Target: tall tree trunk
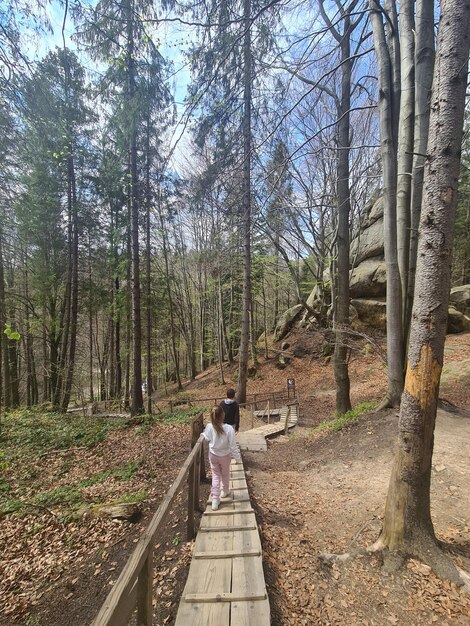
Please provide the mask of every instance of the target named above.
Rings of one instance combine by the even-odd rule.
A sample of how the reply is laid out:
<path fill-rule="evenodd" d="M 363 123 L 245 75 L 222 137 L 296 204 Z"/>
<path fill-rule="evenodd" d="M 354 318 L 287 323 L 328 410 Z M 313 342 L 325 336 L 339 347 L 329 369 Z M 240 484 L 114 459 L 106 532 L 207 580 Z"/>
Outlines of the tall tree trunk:
<path fill-rule="evenodd" d="M 25 340 L 24 344 L 26 369 L 26 392 L 27 406 L 30 407 L 35 404 L 34 397 L 33 368 L 33 353 L 29 305 L 30 307 L 29 292 L 29 282 L 27 260 L 26 254 L 23 254 L 24 274 L 24 285 L 25 307 L 24 311 L 25 321 Z"/>
<path fill-rule="evenodd" d="M 400 113 L 398 137 L 397 192 L 397 251 L 401 285 L 404 330 L 406 326 L 406 296 L 408 289 L 408 283 L 411 219 L 410 221 L 413 148 L 414 119 L 415 79 L 414 46 L 415 27 L 414 18 L 414 0 L 402 0 L 400 4 L 400 14 L 401 88 Z M 403 336 L 407 336 L 406 331 Z"/>
<path fill-rule="evenodd" d="M 89 301 L 89 309 L 88 313 L 89 317 L 89 330 L 88 328 L 89 336 L 89 399 L 92 404 L 94 401 L 94 380 L 93 371 L 94 367 L 93 350 L 93 302 L 92 291 L 93 287 L 92 278 L 91 245 L 91 238 L 89 235 L 88 244 L 88 263 Z M 111 327 L 111 338 L 113 330 Z M 112 355 L 111 357 L 111 363 L 112 361 Z M 111 379 L 112 375 L 110 375 Z"/>
<path fill-rule="evenodd" d="M 70 154 L 68 158 L 68 166 L 69 188 L 68 192 L 69 202 L 69 208 L 72 219 L 72 231 L 71 254 L 72 269 L 71 278 L 71 299 L 70 322 L 70 344 L 67 362 L 67 367 L 65 378 L 64 390 L 61 405 L 61 410 L 66 413 L 70 400 L 75 362 L 77 338 L 78 304 L 78 279 L 79 245 L 76 182 L 72 146 L 69 146 Z"/>
<path fill-rule="evenodd" d="M 243 56 L 244 70 L 244 93 L 243 97 L 244 103 L 242 127 L 243 131 L 243 154 L 244 158 L 243 167 L 242 227 L 243 237 L 243 286 L 241 332 L 239 355 L 239 364 L 237 398 L 239 403 L 245 403 L 246 399 L 247 377 L 249 346 L 251 300 L 251 170 L 251 149 L 252 145 L 251 128 L 252 82 L 251 24 L 251 5 L 250 0 L 243 0 L 243 7 L 244 13 L 243 17 L 244 31 Z"/>
<path fill-rule="evenodd" d="M 150 146 L 150 113 L 148 112 L 146 132 L 146 188 L 145 192 L 146 206 L 146 267 L 145 265 L 146 273 L 146 380 L 147 402 L 147 413 L 152 415 L 152 397 L 153 387 L 152 364 L 152 319 L 151 296 L 151 230 L 150 225 L 151 211 L 150 213 L 151 203 L 150 172 L 151 167 Z"/>
<path fill-rule="evenodd" d="M 1 347 L 0 354 L 2 358 L 1 368 L 2 380 L 0 383 L 3 396 L 0 396 L 0 404 L 3 398 L 4 409 L 9 409 L 11 406 L 10 381 L 10 372 L 8 354 L 8 339 L 4 331 L 7 322 L 6 313 L 5 286 L 5 278 L 3 252 L 3 233 L 0 227 L 0 343 Z"/>
<path fill-rule="evenodd" d="M 183 388 L 181 380 L 180 371 L 179 353 L 177 348 L 176 333 L 176 327 L 174 319 L 174 306 L 170 283 L 169 261 L 168 254 L 168 249 L 165 230 L 164 229 L 163 217 L 160 214 L 162 232 L 163 234 L 163 249 L 166 277 L 166 285 L 169 309 L 170 320 L 172 355 L 174 363 L 176 381 L 178 390 L 182 390 Z"/>
<path fill-rule="evenodd" d="M 433 76 L 434 56 L 434 2 L 429 0 L 416 0 L 415 59 L 415 106 L 414 139 L 412 173 L 410 241 L 409 266 L 409 275 L 406 295 L 405 320 L 404 334 L 407 339 L 411 320 L 411 312 L 413 303 L 416 267 L 417 258 L 418 230 L 422 201 L 423 180 L 429 130 L 430 100 Z"/>
<path fill-rule="evenodd" d="M 132 276 L 132 320 L 133 342 L 133 358 L 131 404 L 131 415 L 141 414 L 144 410 L 142 390 L 142 373 L 141 298 L 140 273 L 139 230 L 139 197 L 137 151 L 137 121 L 135 112 L 131 124 L 129 148 L 130 152 L 130 178 L 131 188 L 130 192 L 131 208 L 131 254 Z M 127 55 L 127 72 L 129 105 L 131 109 L 136 107 L 135 97 L 136 91 L 134 40 L 134 8 L 133 1 L 129 0 Z"/>
<path fill-rule="evenodd" d="M 43 324 L 42 335 L 42 361 L 43 359 L 42 368 L 43 373 L 42 380 L 42 400 L 44 403 L 51 401 L 50 384 L 50 375 L 51 369 L 50 356 L 50 352 L 48 348 L 47 331 L 45 324 L 46 316 L 46 308 L 44 305 L 42 313 Z"/>
<path fill-rule="evenodd" d="M 399 105 L 395 98 L 392 61 L 386 39 L 379 0 L 370 0 L 370 11 L 378 68 L 378 84 L 379 96 L 378 103 L 381 153 L 383 170 L 384 192 L 384 246 L 387 276 L 386 308 L 387 314 L 387 360 L 388 392 L 384 405 L 399 406 L 404 379 L 404 367 L 401 294 L 401 287 L 397 253 L 396 193 L 397 177 L 397 165 L 396 160 L 397 146 L 394 140 L 396 134 L 394 124 L 397 118 L 396 109 Z"/>
<path fill-rule="evenodd" d="M 428 149 L 429 153 L 425 168 L 415 293 L 409 347 L 405 388 L 400 409 L 399 436 L 387 498 L 383 530 L 377 546 L 415 556 L 428 563 L 441 575 L 461 584 L 461 579 L 453 563 L 440 551 L 434 533 L 430 509 L 430 486 L 435 422 L 447 324 L 456 200 L 459 172 L 470 37 L 470 2 L 466 0 L 444 0 L 441 5 L 436 64 L 434 75 Z"/>
<path fill-rule="evenodd" d="M 350 46 L 351 24 L 350 16 L 348 12 L 343 16 L 344 28 L 342 37 L 338 37 L 340 44 L 342 69 L 341 84 L 341 95 L 338 110 L 337 193 L 338 217 L 337 242 L 337 292 L 334 307 L 335 348 L 333 361 L 336 386 L 336 411 L 341 414 L 351 410 L 350 391 L 350 384 L 347 359 L 348 354 L 347 337 L 344 331 L 349 324 L 349 259 L 350 241 L 349 230 L 350 208 L 350 189 L 349 185 L 350 171 L 349 162 L 350 130 L 351 77 L 353 62 L 350 56 Z"/>

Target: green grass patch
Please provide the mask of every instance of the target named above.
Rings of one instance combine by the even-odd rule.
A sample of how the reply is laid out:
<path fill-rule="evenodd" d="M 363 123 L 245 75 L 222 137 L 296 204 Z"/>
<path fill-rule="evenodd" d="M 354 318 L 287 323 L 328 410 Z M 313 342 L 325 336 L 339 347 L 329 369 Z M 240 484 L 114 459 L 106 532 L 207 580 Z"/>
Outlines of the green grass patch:
<path fill-rule="evenodd" d="M 320 434 L 332 432 L 337 432 L 352 424 L 357 422 L 360 415 L 369 410 L 374 409 L 376 405 L 371 402 L 363 402 L 344 414 L 337 415 L 335 419 L 321 422 L 317 427 L 313 429 L 312 433 L 320 433 Z"/>
<path fill-rule="evenodd" d="M 58 450 L 84 446 L 92 448 L 105 439 L 108 433 L 125 427 L 125 418 L 98 418 L 64 415 L 45 412 L 41 410 L 28 409 L 10 412 L 3 418 L 0 436 L 0 445 L 7 461 L 19 457 L 37 455 L 53 450 Z"/>
<path fill-rule="evenodd" d="M 140 503 L 148 498 L 148 493 L 142 490 L 135 492 L 130 492 L 121 496 L 115 503 L 121 504 L 128 503 Z"/>
<path fill-rule="evenodd" d="M 198 415 L 206 411 L 205 407 L 191 407 L 193 408 L 182 410 L 184 409 L 176 409 L 172 412 L 168 411 L 156 414 L 139 416 L 138 421 L 140 434 L 144 434 L 148 432 L 154 424 L 158 423 L 163 424 L 189 424 Z M 135 424 L 136 418 L 133 418 Z"/>
<path fill-rule="evenodd" d="M 80 488 L 88 487 L 104 481 L 109 478 L 113 478 L 120 481 L 126 481 L 131 480 L 135 473 L 142 465 L 142 461 L 134 461 L 126 464 L 121 467 L 101 472 L 79 482 L 77 486 Z"/>

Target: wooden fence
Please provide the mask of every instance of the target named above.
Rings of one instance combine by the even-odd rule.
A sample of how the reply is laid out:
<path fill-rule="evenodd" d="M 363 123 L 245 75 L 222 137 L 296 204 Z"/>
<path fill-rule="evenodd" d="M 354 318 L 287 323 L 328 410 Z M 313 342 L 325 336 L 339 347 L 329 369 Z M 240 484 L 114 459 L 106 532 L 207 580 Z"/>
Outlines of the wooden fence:
<path fill-rule="evenodd" d="M 289 398 L 287 391 L 281 390 L 280 391 L 268 392 L 263 392 L 256 394 L 247 394 L 246 402 L 239 405 L 242 407 L 247 407 L 252 406 L 254 410 L 258 410 L 259 407 L 263 407 L 269 399 L 272 408 L 279 408 L 285 404 Z M 191 406 L 196 405 L 208 405 L 208 409 L 216 406 L 225 399 L 225 395 L 224 397 L 192 398 L 185 401 L 169 401 L 169 407 L 171 412 L 173 412 L 174 408 L 182 404 L 186 404 Z"/>
<path fill-rule="evenodd" d="M 203 427 L 203 417 L 201 413 L 192 422 L 192 449 L 174 482 L 164 497 L 163 500 L 122 571 L 91 626 L 126 626 L 137 608 L 137 625 L 142 626 L 151 626 L 153 615 L 152 601 L 153 597 L 153 553 L 154 545 L 169 515 L 171 507 L 186 480 L 188 485 L 187 516 L 187 532 L 188 542 L 195 536 L 195 511 L 199 509 L 199 488 L 201 476 L 205 476 L 205 469 L 203 453 L 203 439 L 201 435 Z"/>

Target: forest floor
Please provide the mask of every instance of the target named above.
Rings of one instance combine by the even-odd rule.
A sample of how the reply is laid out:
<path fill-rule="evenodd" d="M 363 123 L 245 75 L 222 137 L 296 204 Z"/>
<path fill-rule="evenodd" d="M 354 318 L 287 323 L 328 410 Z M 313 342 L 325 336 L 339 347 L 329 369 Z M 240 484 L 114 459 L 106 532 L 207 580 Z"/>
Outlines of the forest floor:
<path fill-rule="evenodd" d="M 321 357 L 318 340 L 300 335 L 290 337 L 291 348 L 302 346 L 303 358 L 293 358 L 285 370 L 276 369 L 274 361 L 261 359 L 256 379 L 249 381 L 249 394 L 285 390 L 287 376 L 295 378 L 302 419 L 292 433 L 270 440 L 267 453 L 243 453 L 262 539 L 265 571 L 274 626 L 347 625 L 470 625 L 470 597 L 452 584 L 441 581 L 425 565 L 412 560 L 395 576 L 383 573 L 379 557 L 362 557 L 340 565 L 327 566 L 318 558 L 321 553 L 342 553 L 352 547 L 367 547 L 379 534 L 397 429 L 397 411 L 359 413 L 346 428 L 334 433 L 335 421 L 329 421 L 331 428 L 316 428 L 320 422 L 334 419 L 334 380 L 331 365 Z M 67 448 L 45 441 L 26 444 L 10 460 L 1 501 L 5 510 L 14 509 L 16 502 L 28 503 L 20 511 L 10 511 L 0 519 L 0 550 L 3 555 L 0 576 L 0 626 L 84 626 L 89 624 L 189 451 L 189 425 L 155 420 L 141 425 L 109 424 L 104 434 L 95 426 L 93 446 L 80 429 L 72 435 Z M 465 411 L 470 409 L 470 334 L 449 336 L 446 343 L 446 358 L 440 396 L 464 409 L 460 415 L 439 410 L 433 461 L 431 505 L 436 532 L 445 549 L 460 566 L 470 572 L 470 464 L 470 419 Z M 155 586 L 158 596 L 154 625 L 173 624 L 189 564 L 193 544 L 184 540 L 184 495 L 176 503 L 166 533 L 158 543 L 155 564 Z M 350 365 L 352 405 L 380 400 L 386 385 L 383 365 L 378 355 L 360 344 Z M 112 497 L 117 501 L 140 500 L 144 515 L 138 523 L 75 517 L 66 512 L 79 501 L 98 501 Z M 223 397 L 226 385 L 235 385 L 230 367 L 224 370 L 224 384 L 216 368 L 200 375 L 172 400 L 188 398 L 197 406 L 197 398 Z M 242 412 L 242 430 L 251 428 L 251 415 Z M 162 407 L 168 398 L 156 397 Z"/>

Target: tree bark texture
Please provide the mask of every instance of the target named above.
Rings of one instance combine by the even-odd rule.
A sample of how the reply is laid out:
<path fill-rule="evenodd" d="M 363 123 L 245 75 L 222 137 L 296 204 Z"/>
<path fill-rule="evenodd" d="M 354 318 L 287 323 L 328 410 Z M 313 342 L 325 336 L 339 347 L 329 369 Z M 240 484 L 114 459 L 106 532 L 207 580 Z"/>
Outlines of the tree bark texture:
<path fill-rule="evenodd" d="M 351 409 L 350 392 L 350 383 L 347 360 L 348 356 L 347 335 L 342 330 L 349 325 L 349 265 L 350 235 L 349 226 L 351 206 L 350 197 L 350 168 L 349 164 L 350 152 L 350 136 L 351 78 L 353 66 L 353 61 L 350 57 L 351 16 L 347 12 L 343 17 L 344 29 L 341 37 L 337 37 L 340 43 L 342 71 L 341 80 L 341 93 L 338 110 L 337 193 L 337 214 L 338 218 L 337 241 L 337 291 L 335 301 L 335 312 L 334 323 L 338 330 L 336 334 L 335 347 L 333 362 L 336 385 L 336 412 L 345 413 Z"/>
<path fill-rule="evenodd" d="M 131 123 L 129 147 L 130 153 L 130 177 L 131 187 L 130 191 L 131 209 L 131 255 L 132 277 L 132 321 L 133 343 L 133 359 L 131 401 L 131 414 L 135 415 L 144 412 L 144 407 L 142 389 L 142 349 L 141 298 L 140 273 L 139 226 L 139 197 L 137 151 L 137 120 L 132 118 Z M 136 89 L 134 43 L 133 16 L 134 9 L 132 0 L 130 0 L 128 22 L 127 58 L 128 88 L 129 105 L 133 108 Z"/>
<path fill-rule="evenodd" d="M 384 189 L 384 247 L 387 277 L 386 309 L 387 313 L 387 365 L 388 385 L 387 404 L 398 407 L 403 387 L 403 375 L 404 367 L 400 276 L 398 264 L 397 251 L 396 199 L 397 183 L 397 164 L 396 160 L 397 148 L 395 138 L 397 134 L 394 125 L 397 119 L 396 110 L 400 103 L 396 101 L 392 78 L 393 73 L 391 52 L 387 44 L 380 4 L 378 0 L 370 0 L 371 19 L 378 66 L 378 82 L 379 96 L 378 101 L 380 140 Z"/>
<path fill-rule="evenodd" d="M 244 157 L 243 170 L 242 226 L 243 236 L 243 284 L 241 332 L 239 355 L 239 369 L 237 397 L 239 403 L 244 403 L 246 399 L 247 376 L 249 347 L 251 300 L 251 146 L 252 140 L 251 135 L 252 73 L 250 0 L 244 0 L 244 60 L 244 109 L 242 126 L 243 130 Z"/>
<path fill-rule="evenodd" d="M 424 176 L 423 201 L 419 231 L 417 273 L 405 387 L 400 410 L 399 437 L 387 498 L 383 531 L 379 542 L 391 550 L 400 550 L 407 554 L 415 555 L 427 562 L 441 574 L 459 582 L 458 573 L 449 561 L 440 557 L 434 533 L 430 511 L 430 485 L 435 421 L 447 323 L 454 221 L 459 170 L 468 60 L 470 45 L 470 0 L 444 0 L 441 5 L 436 64 L 434 74 L 428 150 Z"/>
<path fill-rule="evenodd" d="M 422 202 L 423 180 L 429 129 L 430 102 L 435 52 L 434 47 L 434 2 L 430 0 L 416 0 L 415 37 L 415 116 L 411 198 L 410 219 L 410 238 L 409 269 L 407 291 L 403 296 L 406 300 L 405 311 L 405 338 L 409 333 L 414 292 L 417 256 L 418 230 Z"/>
<path fill-rule="evenodd" d="M 401 88 L 400 111 L 398 134 L 397 185 L 397 245 L 398 263 L 400 272 L 404 329 L 406 328 L 405 321 L 405 306 L 408 283 L 410 237 L 410 230 L 411 222 L 410 218 L 413 151 L 415 87 L 414 38 L 415 27 L 414 18 L 414 0 L 403 0 L 400 4 L 400 40 Z"/>

